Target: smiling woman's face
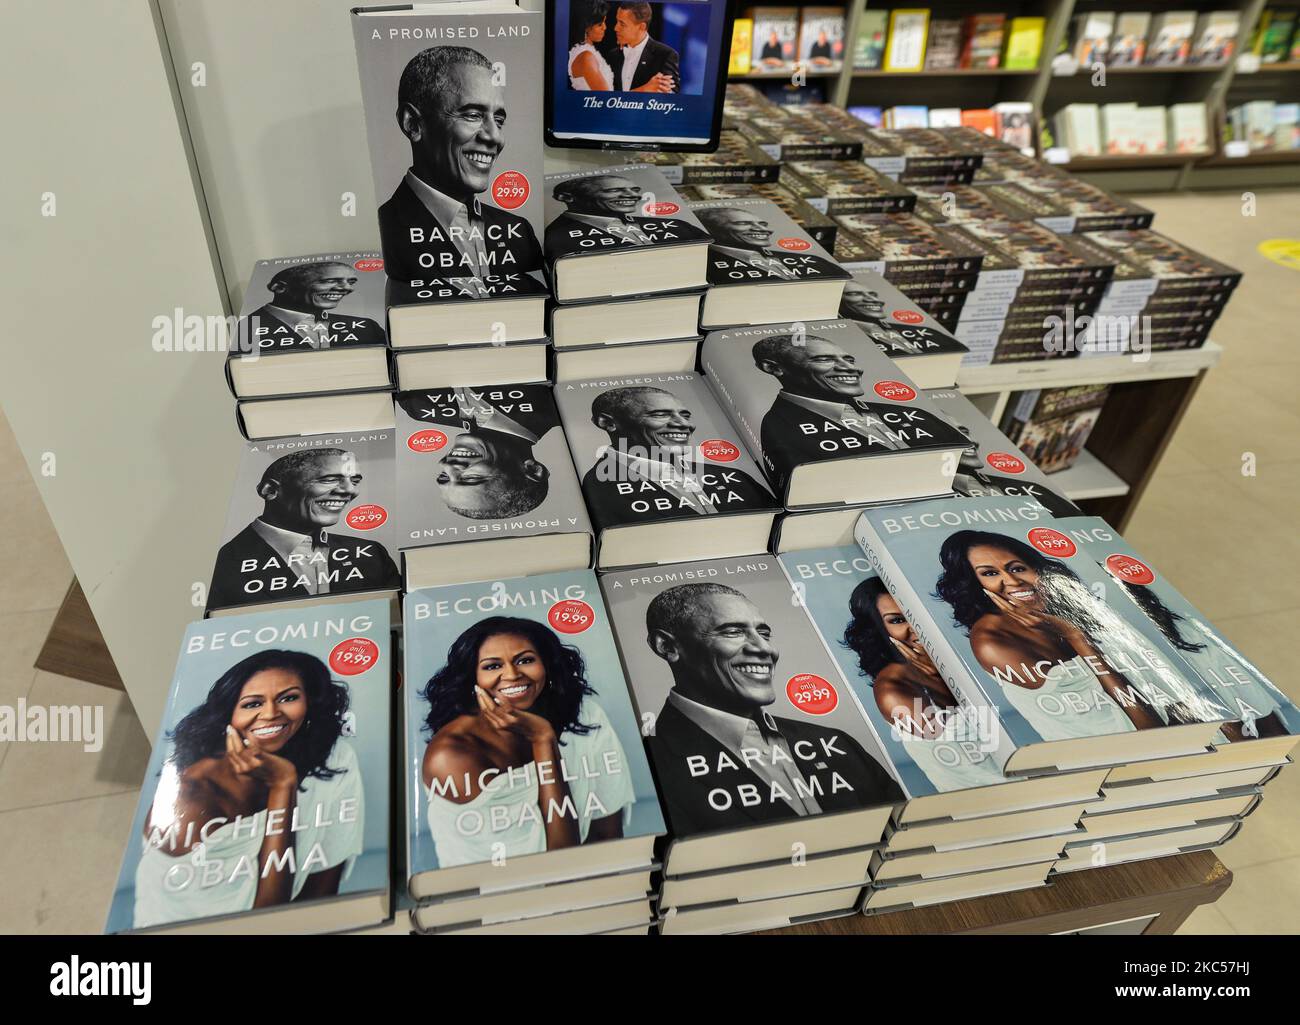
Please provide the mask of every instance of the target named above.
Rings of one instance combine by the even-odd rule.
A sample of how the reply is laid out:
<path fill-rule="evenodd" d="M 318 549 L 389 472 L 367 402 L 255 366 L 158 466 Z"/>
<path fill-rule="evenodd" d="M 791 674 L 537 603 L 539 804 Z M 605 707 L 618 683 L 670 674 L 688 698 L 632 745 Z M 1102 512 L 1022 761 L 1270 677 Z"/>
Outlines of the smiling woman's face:
<path fill-rule="evenodd" d="M 967 560 L 982 588 L 1003 598 L 1018 606 L 1041 608 L 1043 603 L 1038 587 L 1039 573 L 1007 548 L 990 545 L 974 545 L 967 551 Z"/>
<path fill-rule="evenodd" d="M 244 685 L 231 717 L 231 723 L 243 736 L 256 739 L 262 750 L 275 754 L 298 732 L 307 715 L 307 697 L 299 676 L 291 670 L 275 668 L 256 672 Z"/>
<path fill-rule="evenodd" d="M 506 633 L 489 636 L 480 646 L 476 668 L 476 684 L 499 703 L 520 710 L 526 710 L 534 704 L 547 683 L 546 669 L 541 657 L 529 639 L 519 634 Z"/>

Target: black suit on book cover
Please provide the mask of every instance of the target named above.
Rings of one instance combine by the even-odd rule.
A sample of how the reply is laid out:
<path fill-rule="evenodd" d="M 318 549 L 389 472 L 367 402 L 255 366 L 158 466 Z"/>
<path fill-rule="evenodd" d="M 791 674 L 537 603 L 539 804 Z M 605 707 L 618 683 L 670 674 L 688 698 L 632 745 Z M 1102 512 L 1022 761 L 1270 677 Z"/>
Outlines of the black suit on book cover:
<path fill-rule="evenodd" d="M 315 339 L 280 319 L 271 308 L 271 303 L 259 308 L 248 316 L 248 323 L 261 331 L 254 335 L 248 352 L 259 347 L 259 340 L 270 343 L 264 347 L 278 350 L 290 348 L 303 349 L 320 349 Z M 373 319 L 346 314 L 337 314 L 322 321 L 331 335 L 336 333 L 351 336 L 345 342 L 334 341 L 334 345 L 385 345 L 387 340 L 387 335 L 383 327 Z"/>
<path fill-rule="evenodd" d="M 566 213 L 555 218 L 547 228 L 545 234 L 545 249 L 552 257 L 582 253 L 607 253 L 620 248 L 644 245 L 626 235 L 620 235 L 596 227 Z M 667 239 L 671 243 L 705 241 L 709 236 L 692 224 L 672 217 L 645 217 L 625 215 L 618 218 L 622 223 L 642 229 L 650 239 Z M 609 241 L 613 244 L 579 248 L 574 240 L 579 237 L 586 240 Z"/>
<path fill-rule="evenodd" d="M 672 79 L 673 83 L 672 92 L 680 90 L 679 55 L 675 49 L 657 40 L 647 37 L 645 44 L 631 81 L 631 89 L 636 90 L 641 88 L 655 75 L 662 74 Z M 622 90 L 622 80 L 625 60 L 623 47 L 616 47 L 609 56 L 609 62 L 614 78 L 615 90 Z"/>
<path fill-rule="evenodd" d="M 384 345 L 388 341 L 384 327 L 373 319 L 339 310 L 356 288 L 360 272 L 350 263 L 339 260 L 321 260 L 312 262 L 294 263 L 275 272 L 265 285 L 272 298 L 240 321 L 240 352 L 250 353 L 263 349 L 271 351 L 290 349 L 320 349 L 337 345 Z M 322 340 L 317 330 L 322 328 L 328 337 Z M 288 321 L 282 314 L 299 316 Z"/>

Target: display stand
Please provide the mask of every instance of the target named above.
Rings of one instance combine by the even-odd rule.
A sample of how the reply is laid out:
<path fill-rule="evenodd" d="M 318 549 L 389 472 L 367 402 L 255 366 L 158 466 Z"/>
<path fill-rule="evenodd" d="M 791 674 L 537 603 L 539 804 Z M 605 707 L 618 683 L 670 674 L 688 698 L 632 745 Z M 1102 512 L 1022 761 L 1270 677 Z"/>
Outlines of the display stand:
<path fill-rule="evenodd" d="M 1083 871 L 1055 877 L 1048 886 L 915 909 L 902 910 L 870 916 L 856 915 L 771 930 L 769 935 L 858 935 L 862 936 L 1055 934 L 1083 932 L 1165 935 L 1174 934 L 1198 906 L 1215 903 L 1231 885 L 1232 874 L 1210 850 Z"/>

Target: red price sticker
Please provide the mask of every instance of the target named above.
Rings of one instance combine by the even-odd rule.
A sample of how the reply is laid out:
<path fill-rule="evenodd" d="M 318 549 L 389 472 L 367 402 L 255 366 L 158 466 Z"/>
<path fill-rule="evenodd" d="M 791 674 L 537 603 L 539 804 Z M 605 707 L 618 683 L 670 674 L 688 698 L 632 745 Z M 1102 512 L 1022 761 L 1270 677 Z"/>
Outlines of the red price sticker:
<path fill-rule="evenodd" d="M 379 258 L 368 258 L 356 261 L 353 266 L 357 271 L 364 272 L 374 272 L 383 270 L 384 266 L 384 261 Z"/>
<path fill-rule="evenodd" d="M 550 609 L 546 619 L 553 629 L 566 634 L 575 634 L 583 632 L 594 623 L 595 615 L 591 606 L 584 601 L 577 599 L 567 599 L 556 603 Z"/>
<path fill-rule="evenodd" d="M 1051 528 L 1040 527 L 1030 530 L 1027 535 L 1027 539 L 1033 547 L 1046 554 L 1059 558 L 1069 558 L 1075 555 L 1077 551 L 1076 545 L 1064 534 Z"/>
<path fill-rule="evenodd" d="M 346 522 L 349 527 L 360 530 L 368 530 L 375 529 L 383 525 L 388 520 L 388 514 L 384 506 L 373 504 L 366 504 L 350 510 L 346 518 Z"/>
<path fill-rule="evenodd" d="M 873 386 L 876 394 L 883 398 L 894 401 L 913 401 L 917 396 L 916 390 L 904 382 L 887 380 L 878 382 Z"/>
<path fill-rule="evenodd" d="M 1105 562 L 1106 569 L 1115 577 L 1125 583 L 1141 585 L 1148 585 L 1154 582 L 1155 578 L 1154 572 L 1140 560 L 1124 554 L 1115 554 L 1108 557 Z"/>
<path fill-rule="evenodd" d="M 891 312 L 891 317 L 896 321 L 901 323 L 914 325 L 922 323 L 924 318 L 921 313 L 912 310 L 900 309 Z"/>
<path fill-rule="evenodd" d="M 992 468 L 1004 473 L 1019 474 L 1024 473 L 1026 469 L 1025 463 L 1019 458 L 1012 454 L 1003 452 L 991 452 L 986 457 L 986 463 Z"/>
<path fill-rule="evenodd" d="M 448 443 L 448 436 L 440 430 L 432 429 L 424 429 L 411 434 L 407 440 L 407 447 L 411 450 L 418 453 L 425 453 L 438 451 Z"/>
<path fill-rule="evenodd" d="M 679 205 L 670 201 L 662 201 L 646 203 L 643 207 L 643 212 L 649 215 L 662 216 L 677 213 L 680 209 Z"/>
<path fill-rule="evenodd" d="M 354 637 L 341 642 L 334 647 L 328 659 L 331 669 L 339 675 L 348 676 L 358 675 L 370 669 L 379 659 L 379 649 L 377 644 L 368 638 Z"/>
<path fill-rule="evenodd" d="M 834 710 L 838 703 L 838 696 L 835 688 L 830 682 L 815 674 L 800 674 L 788 679 L 786 690 L 787 696 L 798 710 L 814 715 L 824 715 Z"/>
<path fill-rule="evenodd" d="M 700 452 L 705 459 L 716 462 L 731 462 L 739 458 L 740 450 L 738 446 L 724 439 L 710 439 L 700 443 Z"/>
<path fill-rule="evenodd" d="M 811 243 L 804 239 L 795 237 L 779 238 L 777 244 L 780 248 L 790 251 L 805 251 L 811 248 Z"/>
<path fill-rule="evenodd" d="M 526 175 L 518 171 L 510 170 L 497 175 L 492 184 L 491 191 L 494 203 L 503 209 L 512 210 L 521 206 L 528 200 L 530 193 L 530 184 Z"/>

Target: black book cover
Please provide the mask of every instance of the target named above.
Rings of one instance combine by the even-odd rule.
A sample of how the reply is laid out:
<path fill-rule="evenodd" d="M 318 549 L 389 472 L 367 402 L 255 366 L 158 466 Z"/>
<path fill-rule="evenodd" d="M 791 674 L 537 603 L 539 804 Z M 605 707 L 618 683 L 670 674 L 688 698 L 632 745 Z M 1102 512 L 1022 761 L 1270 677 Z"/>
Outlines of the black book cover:
<path fill-rule="evenodd" d="M 714 239 L 709 247 L 708 280 L 710 287 L 819 280 L 834 281 L 847 279 L 848 273 L 803 229 L 770 200 L 756 197 L 743 199 L 702 200 L 689 203 L 688 207 Z"/>

